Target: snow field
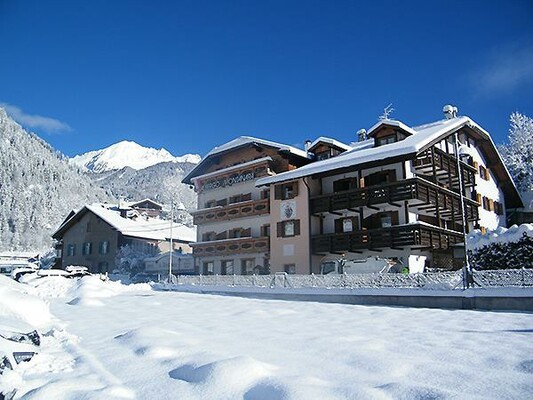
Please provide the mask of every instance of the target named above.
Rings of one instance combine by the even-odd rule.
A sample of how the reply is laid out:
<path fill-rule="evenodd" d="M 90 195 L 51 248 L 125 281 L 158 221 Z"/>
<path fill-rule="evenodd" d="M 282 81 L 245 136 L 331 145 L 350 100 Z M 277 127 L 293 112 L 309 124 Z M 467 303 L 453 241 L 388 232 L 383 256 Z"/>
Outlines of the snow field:
<path fill-rule="evenodd" d="M 533 390 L 532 314 L 374 307 L 282 301 L 269 301 L 186 293 L 151 291 L 147 285 L 125 286 L 115 282 L 103 282 L 93 276 L 76 281 L 59 278 L 45 278 L 61 282 L 31 281 L 40 295 L 46 297 L 55 318 L 60 321 L 42 347 L 42 352 L 18 372 L 19 397 L 35 399 L 176 399 L 451 399 L 455 398 L 486 399 L 527 398 Z M 46 294 L 46 285 L 53 293 Z"/>

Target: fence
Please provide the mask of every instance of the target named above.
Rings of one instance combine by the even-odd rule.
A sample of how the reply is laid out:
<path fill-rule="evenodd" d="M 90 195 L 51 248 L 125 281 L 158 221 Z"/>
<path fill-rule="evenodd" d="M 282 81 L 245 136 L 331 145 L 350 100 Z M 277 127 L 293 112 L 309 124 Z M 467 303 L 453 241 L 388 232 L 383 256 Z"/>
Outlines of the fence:
<path fill-rule="evenodd" d="M 173 277 L 173 283 L 180 285 L 207 286 L 249 287 L 270 288 L 293 288 L 297 289 L 310 288 L 336 289 L 385 288 L 415 288 L 441 290 L 463 289 L 463 275 L 461 270 L 453 272 L 446 272 L 415 274 L 395 274 L 391 273 L 327 275 L 289 275 L 285 273 L 278 273 L 274 275 L 213 275 L 179 276 Z M 514 269 L 511 270 L 473 271 L 472 278 L 474 288 L 479 287 L 483 288 L 494 287 L 533 287 L 533 269 Z"/>

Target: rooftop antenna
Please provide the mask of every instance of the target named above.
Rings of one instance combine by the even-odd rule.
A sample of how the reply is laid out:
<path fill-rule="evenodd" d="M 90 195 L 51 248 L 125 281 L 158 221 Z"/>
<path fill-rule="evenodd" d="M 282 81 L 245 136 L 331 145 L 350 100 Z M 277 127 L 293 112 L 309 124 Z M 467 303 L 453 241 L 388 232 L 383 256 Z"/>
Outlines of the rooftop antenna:
<path fill-rule="evenodd" d="M 383 109 L 383 114 L 379 116 L 378 120 L 379 119 L 381 121 L 390 119 L 389 116 L 396 110 L 392 107 L 392 103 L 391 103 Z"/>

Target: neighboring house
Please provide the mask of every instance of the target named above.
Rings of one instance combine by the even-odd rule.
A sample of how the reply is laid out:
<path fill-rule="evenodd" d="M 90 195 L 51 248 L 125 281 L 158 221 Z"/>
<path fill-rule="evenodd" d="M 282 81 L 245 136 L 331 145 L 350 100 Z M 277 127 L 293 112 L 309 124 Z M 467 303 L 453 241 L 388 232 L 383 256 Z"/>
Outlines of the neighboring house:
<path fill-rule="evenodd" d="M 331 138 L 321 137 L 312 142 L 306 142 L 304 151 L 288 146 L 250 137 L 241 137 L 212 150 L 182 182 L 194 185 L 198 195 L 198 210 L 193 213 L 199 240 L 192 246 L 197 271 L 204 274 L 247 274 L 261 271 L 262 266 L 269 266 L 270 272 L 319 273 L 321 260 L 325 257 L 344 257 L 348 259 L 364 259 L 377 256 L 403 263 L 412 272 L 418 272 L 427 267 L 447 269 L 454 267 L 453 250 L 463 245 L 463 233 L 476 228 L 483 230 L 506 226 L 506 209 L 522 207 L 522 200 L 488 132 L 466 116 L 457 117 L 455 108 L 447 105 L 445 119 L 417 127 L 411 127 L 397 120 L 384 119 L 367 131 L 359 130 L 357 141 L 348 145 Z"/>
<path fill-rule="evenodd" d="M 506 225 L 506 208 L 520 207 L 522 202 L 510 176 L 489 134 L 468 117 L 457 117 L 453 108 L 448 106 L 446 119 L 417 127 L 410 127 L 397 120 L 382 120 L 371 128 L 364 139 L 343 151 L 336 146 L 327 151 L 327 140 L 320 143 L 322 153 L 330 156 L 298 169 L 258 180 L 256 185 L 272 189 L 270 199 L 272 235 L 270 245 L 272 266 L 279 270 L 294 273 L 317 273 L 323 257 L 335 255 L 357 260 L 377 256 L 400 261 L 413 272 L 423 271 L 425 267 L 453 268 L 453 246 L 463 242 L 463 230 L 467 232 L 474 228 L 491 229 Z M 463 228 L 462 208 L 467 224 Z M 458 138 L 458 158 L 455 144 Z M 461 192 L 465 199 L 461 203 Z"/>
<path fill-rule="evenodd" d="M 85 206 L 80 210 L 72 212 L 53 235 L 58 242 L 57 246 L 59 263 L 59 267 L 63 268 L 69 265 L 80 265 L 88 267 L 91 272 L 111 272 L 114 268 L 116 255 L 122 246 L 129 245 L 133 250 L 154 256 L 160 252 L 168 252 L 170 248 L 170 221 L 148 216 L 149 213 L 155 215 L 157 209 L 147 209 L 148 202 L 144 201 L 144 207 L 137 209 L 132 204 L 122 207 L 109 204 L 94 204 Z M 186 253 L 191 253 L 190 243 L 195 241 L 195 229 L 174 222 L 172 226 L 173 249 Z"/>
<path fill-rule="evenodd" d="M 262 273 L 269 270 L 270 237 L 270 223 L 269 190 L 256 188 L 255 182 L 258 178 L 293 169 L 310 162 L 305 151 L 290 146 L 251 137 L 243 136 L 211 150 L 193 170 L 182 181 L 194 186 L 198 196 L 198 210 L 192 213 L 197 229 L 197 242 L 192 244 L 195 261 L 196 271 L 203 274 L 243 274 Z"/>

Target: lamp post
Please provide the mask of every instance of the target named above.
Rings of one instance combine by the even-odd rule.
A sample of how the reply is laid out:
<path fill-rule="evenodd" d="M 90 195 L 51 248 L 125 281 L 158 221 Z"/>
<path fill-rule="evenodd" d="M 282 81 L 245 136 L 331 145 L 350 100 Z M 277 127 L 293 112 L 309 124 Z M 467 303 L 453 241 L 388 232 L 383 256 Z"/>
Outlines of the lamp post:
<path fill-rule="evenodd" d="M 462 181 L 463 178 L 461 168 L 460 161 L 458 134 L 456 131 L 454 134 L 454 147 L 457 163 L 458 179 L 460 199 L 460 208 L 462 219 L 462 226 L 464 246 L 464 256 L 463 279 L 463 286 L 465 289 L 469 287 L 469 280 L 470 268 L 466 246 L 467 239 L 465 210 L 464 203 L 464 195 Z"/>
<path fill-rule="evenodd" d="M 170 229 L 170 248 L 169 255 L 170 253 L 169 262 L 169 270 L 168 283 L 172 283 L 172 268 L 173 248 L 173 201 L 171 198 L 171 208 Z"/>

